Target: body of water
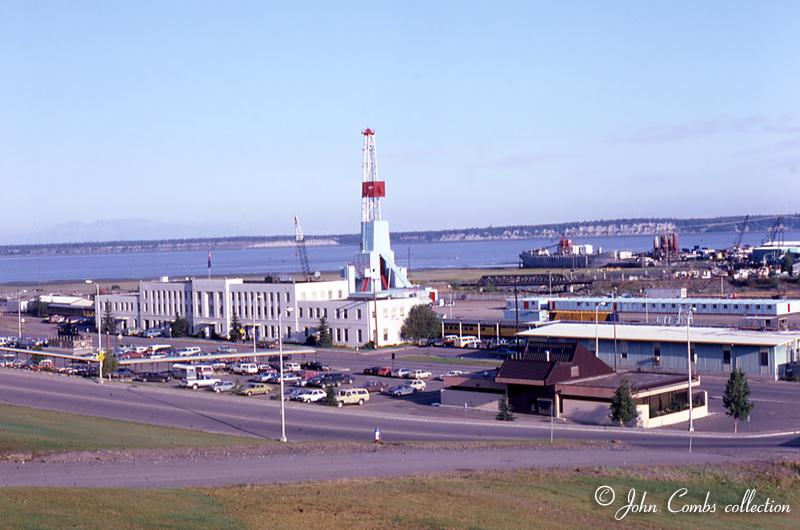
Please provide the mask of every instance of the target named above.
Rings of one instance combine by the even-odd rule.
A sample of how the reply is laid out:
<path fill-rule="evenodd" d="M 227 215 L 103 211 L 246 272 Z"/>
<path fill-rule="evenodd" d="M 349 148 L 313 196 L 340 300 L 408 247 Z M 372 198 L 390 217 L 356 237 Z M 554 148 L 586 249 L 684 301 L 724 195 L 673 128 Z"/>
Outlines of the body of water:
<path fill-rule="evenodd" d="M 29 283 L 42 283 L 70 280 L 150 279 L 162 276 L 179 277 L 201 277 L 207 275 L 207 251 L 164 251 L 154 252 L 44 256 L 0 257 L 0 283 L 24 282 Z M 517 266 L 520 251 L 556 244 L 558 240 L 546 239 L 524 239 L 518 240 L 477 241 L 395 244 L 396 261 L 403 266 L 410 265 L 412 269 L 445 268 L 476 268 Z M 299 261 L 293 247 L 213 251 L 212 257 L 212 274 L 228 276 L 296 274 L 299 270 Z M 341 269 L 344 265 L 353 261 L 358 250 L 357 246 L 336 246 L 308 247 L 308 253 L 312 270 L 328 271 Z M 652 247 L 653 236 L 615 236 L 611 237 L 588 237 L 575 240 L 575 244 L 590 244 L 605 250 L 621 250 L 644 251 Z M 704 233 L 679 236 L 682 249 L 696 246 L 722 249 L 732 245 L 736 238 L 735 233 Z M 766 234 L 755 232 L 744 235 L 744 244 L 759 245 Z M 785 240 L 800 240 L 800 232 L 786 232 Z"/>

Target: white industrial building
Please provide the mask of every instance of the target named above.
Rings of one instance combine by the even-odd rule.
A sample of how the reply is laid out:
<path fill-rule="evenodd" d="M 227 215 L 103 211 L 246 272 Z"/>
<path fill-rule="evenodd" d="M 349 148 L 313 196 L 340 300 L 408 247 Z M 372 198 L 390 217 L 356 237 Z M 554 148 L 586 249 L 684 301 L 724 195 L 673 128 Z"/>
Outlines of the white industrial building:
<path fill-rule="evenodd" d="M 350 298 L 346 280 L 293 283 L 271 283 L 238 279 L 195 279 L 174 281 L 164 278 L 159 281 L 141 281 L 137 293 L 100 295 L 96 307 L 97 315 L 104 316 L 108 307 L 121 332 L 165 327 L 178 316 L 189 320 L 192 333 L 227 337 L 235 314 L 251 338 L 254 331 L 256 339 L 275 339 L 280 335 L 278 311 L 283 311 L 280 324 L 285 339 L 303 341 L 317 330 L 321 318 L 325 318 L 330 328 L 334 344 L 356 347 L 374 341 L 381 346 L 401 343 L 400 330 L 410 308 L 416 305 L 431 303 L 428 291 L 411 289 L 374 299 Z"/>
<path fill-rule="evenodd" d="M 632 297 L 540 297 L 519 297 L 516 301 L 512 298 L 507 300 L 504 312 L 504 320 L 515 320 L 517 313 L 521 322 L 539 322 L 549 320 L 549 312 L 569 311 L 592 312 L 596 310 L 603 313 L 614 311 L 619 314 L 627 313 L 676 315 L 685 312 L 687 307 L 692 307 L 695 315 L 722 315 L 744 317 L 756 316 L 763 317 L 780 317 L 800 312 L 800 300 L 750 299 L 722 298 L 687 298 L 683 297 L 667 298 Z"/>

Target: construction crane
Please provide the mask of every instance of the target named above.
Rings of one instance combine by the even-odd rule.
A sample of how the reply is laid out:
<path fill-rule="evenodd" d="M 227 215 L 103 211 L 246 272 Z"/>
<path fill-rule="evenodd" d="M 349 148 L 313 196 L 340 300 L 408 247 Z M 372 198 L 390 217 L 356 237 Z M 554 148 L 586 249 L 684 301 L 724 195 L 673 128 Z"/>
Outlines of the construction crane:
<path fill-rule="evenodd" d="M 738 233 L 735 242 L 733 246 L 734 251 L 738 251 L 741 247 L 743 239 L 744 234 L 747 229 L 749 221 L 750 215 L 749 217 L 749 213 L 745 218 L 741 226 L 737 226 L 737 231 Z"/>
<path fill-rule="evenodd" d="M 295 240 L 297 250 L 297 254 L 300 261 L 301 269 L 308 280 L 313 278 L 311 271 L 304 237 L 298 216 L 294 216 Z"/>
<path fill-rule="evenodd" d="M 774 223 L 769 229 L 767 235 L 762 242 L 762 245 L 770 244 L 779 246 L 784 244 L 784 216 L 779 216 Z"/>

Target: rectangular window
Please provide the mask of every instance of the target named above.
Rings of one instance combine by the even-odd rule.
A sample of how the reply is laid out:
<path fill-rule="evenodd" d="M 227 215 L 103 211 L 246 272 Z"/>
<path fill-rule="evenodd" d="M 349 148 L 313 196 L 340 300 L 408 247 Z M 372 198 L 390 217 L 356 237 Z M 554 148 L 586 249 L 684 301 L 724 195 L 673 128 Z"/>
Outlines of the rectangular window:
<path fill-rule="evenodd" d="M 348 311 L 349 310 L 345 309 L 343 311 L 343 319 L 345 319 L 345 321 L 348 317 Z"/>
<path fill-rule="evenodd" d="M 362 312 L 361 309 L 357 309 L 356 312 L 356 318 L 357 320 L 361 320 L 362 316 Z M 360 342 L 360 339 L 359 340 Z"/>
<path fill-rule="evenodd" d="M 350 329 L 346 328 L 344 330 L 344 342 L 349 342 L 349 330 Z"/>
<path fill-rule="evenodd" d="M 303 309 L 304 308 L 300 307 L 298 309 L 298 316 L 299 318 L 303 318 Z"/>
<path fill-rule="evenodd" d="M 323 317 L 326 318 L 328 317 L 328 312 L 327 308 L 323 308 Z"/>
<path fill-rule="evenodd" d="M 363 330 L 359 329 L 357 331 L 357 341 L 359 344 L 362 343 L 363 339 L 362 335 L 362 331 Z"/>
<path fill-rule="evenodd" d="M 723 349 L 723 364 L 731 365 L 731 352 L 730 348 L 727 348 Z"/>
<path fill-rule="evenodd" d="M 769 366 L 769 352 L 767 351 L 762 350 L 760 353 L 760 366 L 764 367 L 765 366 Z"/>

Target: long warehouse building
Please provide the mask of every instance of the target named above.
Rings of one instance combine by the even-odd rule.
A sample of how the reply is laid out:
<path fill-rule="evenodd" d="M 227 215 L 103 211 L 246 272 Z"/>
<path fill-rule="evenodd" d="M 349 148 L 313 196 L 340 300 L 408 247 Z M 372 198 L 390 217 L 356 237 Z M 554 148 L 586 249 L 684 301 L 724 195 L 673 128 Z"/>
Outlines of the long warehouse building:
<path fill-rule="evenodd" d="M 765 376 L 775 379 L 783 376 L 787 364 L 798 360 L 800 353 L 800 334 L 788 332 L 758 332 L 716 327 L 691 327 L 687 330 L 686 326 L 657 326 L 649 325 L 577 323 L 554 323 L 519 333 L 524 337 L 562 342 L 576 341 L 597 355 L 610 366 L 618 370 L 661 370 L 671 372 L 687 370 L 689 347 L 692 353 L 692 370 L 701 373 L 728 374 L 736 367 L 748 374 Z"/>

